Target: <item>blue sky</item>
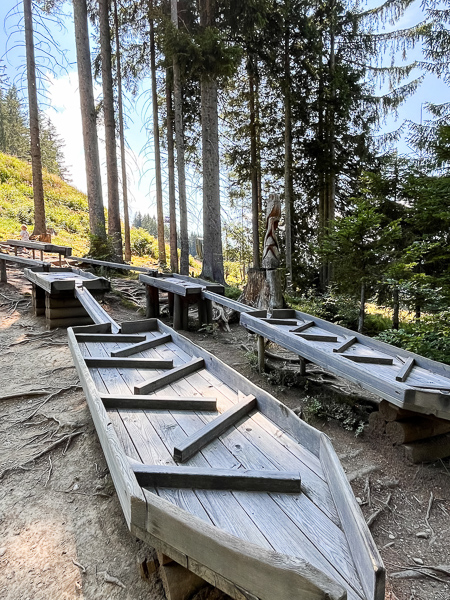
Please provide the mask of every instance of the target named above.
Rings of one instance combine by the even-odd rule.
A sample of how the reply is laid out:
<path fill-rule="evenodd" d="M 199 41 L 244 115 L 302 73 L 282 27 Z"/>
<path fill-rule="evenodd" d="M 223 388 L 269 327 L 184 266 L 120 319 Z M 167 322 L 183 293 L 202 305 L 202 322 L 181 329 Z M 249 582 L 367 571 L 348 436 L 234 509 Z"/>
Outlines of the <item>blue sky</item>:
<path fill-rule="evenodd" d="M 65 30 L 50 23 L 50 29 L 60 46 L 66 53 L 67 62 L 64 68 L 53 74 L 46 70 L 46 87 L 47 106 L 42 105 L 66 143 L 65 150 L 66 161 L 74 185 L 85 192 L 86 187 L 77 77 L 71 2 L 64 4 L 65 20 Z M 153 164 L 142 155 L 142 149 L 147 140 L 152 138 L 143 125 L 143 117 L 147 106 L 145 92 L 151 89 L 148 79 L 141 84 L 139 96 L 134 100 L 127 99 L 125 110 L 129 117 L 126 136 L 129 147 L 127 156 L 128 172 L 131 196 L 131 210 L 152 214 L 156 214 L 155 186 Z M 13 33 L 22 18 L 22 0 L 0 0 L 0 54 L 5 62 L 10 80 L 25 87 L 20 75 L 24 64 L 23 32 Z M 427 75 L 426 79 L 415 95 L 400 108 L 398 119 L 391 117 L 383 128 L 384 131 L 397 129 L 405 118 L 418 122 L 427 118 L 425 103 L 429 101 L 438 102 L 447 100 L 448 88 L 443 83 L 432 76 Z M 190 193 L 191 228 L 195 230 L 199 228 L 201 219 L 198 196 L 198 181 L 191 173 L 192 183 Z M 409 9 L 398 25 L 403 28 L 410 26 L 421 20 L 420 2 L 416 1 Z M 406 62 L 411 62 L 420 55 L 420 50 L 408 53 Z M 401 153 L 411 152 L 402 141 L 398 148 Z M 96 93 L 101 97 L 101 89 L 97 86 Z M 101 129 L 98 136 L 103 137 Z M 165 171 L 163 163 L 163 180 Z M 369 0 L 374 5 L 379 4 Z M 102 161 L 104 165 L 104 151 Z"/>

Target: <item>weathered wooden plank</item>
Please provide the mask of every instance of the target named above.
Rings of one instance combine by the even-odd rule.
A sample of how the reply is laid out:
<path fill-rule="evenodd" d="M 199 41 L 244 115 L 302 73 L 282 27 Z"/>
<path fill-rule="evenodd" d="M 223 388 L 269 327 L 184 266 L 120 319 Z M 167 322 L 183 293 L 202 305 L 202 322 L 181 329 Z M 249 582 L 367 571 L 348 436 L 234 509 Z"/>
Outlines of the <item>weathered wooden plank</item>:
<path fill-rule="evenodd" d="M 149 379 L 135 386 L 134 391 L 135 394 L 146 394 L 157 390 L 189 374 L 204 367 L 204 360 L 201 358 L 196 358 L 184 365 L 174 368 L 167 373 Z"/>
<path fill-rule="evenodd" d="M 278 319 L 296 319 L 295 309 L 273 309 L 271 317 Z"/>
<path fill-rule="evenodd" d="M 93 356 L 85 359 L 87 366 L 95 368 L 121 368 L 144 369 L 173 369 L 173 360 L 161 360 L 145 358 L 101 357 L 97 357 Z"/>
<path fill-rule="evenodd" d="M 157 347 L 159 345 L 164 344 L 170 342 L 172 338 L 169 334 L 166 334 L 150 340 L 146 340 L 139 343 L 134 344 L 125 348 L 121 348 L 120 350 L 116 350 L 111 352 L 111 357 L 124 357 L 132 355 L 143 351 L 149 349 Z M 121 342 L 127 340 L 121 340 L 116 340 Z"/>
<path fill-rule="evenodd" d="M 71 255 L 67 257 L 71 260 L 81 263 L 92 264 L 101 266 L 113 269 L 130 270 L 145 273 L 152 273 L 156 270 L 144 267 L 140 267 L 123 263 L 117 263 L 99 260 L 95 259 L 75 257 Z"/>
<path fill-rule="evenodd" d="M 297 324 L 297 320 L 293 319 L 268 318 L 262 318 L 261 320 L 267 323 L 272 325 L 289 326 L 296 326 Z"/>
<path fill-rule="evenodd" d="M 74 335 L 77 336 L 84 333 L 91 334 L 111 334 L 111 323 L 107 323 L 93 324 L 85 326 L 78 326 L 73 328 Z"/>
<path fill-rule="evenodd" d="M 333 348 L 333 352 L 337 353 L 341 353 L 350 348 L 353 344 L 357 343 L 357 339 L 355 336 L 351 336 L 346 340 L 338 347 L 337 348 Z"/>
<path fill-rule="evenodd" d="M 176 279 L 182 280 L 195 285 L 200 285 L 206 289 L 217 294 L 224 295 L 225 291 L 225 287 L 221 284 L 215 282 L 211 282 L 200 278 L 183 275 L 177 273 L 173 273 L 172 276 Z"/>
<path fill-rule="evenodd" d="M 47 318 L 50 319 L 69 318 L 90 316 L 84 307 L 80 306 L 80 307 L 54 308 L 46 307 L 45 313 Z"/>
<path fill-rule="evenodd" d="M 396 376 L 396 380 L 402 382 L 406 381 L 410 374 L 415 364 L 415 359 L 411 357 L 406 360 L 406 361 L 401 368 Z"/>
<path fill-rule="evenodd" d="M 75 296 L 81 303 L 95 323 L 111 322 L 112 332 L 117 332 L 121 329 L 114 320 L 97 302 L 88 290 L 84 286 L 76 285 L 74 292 Z"/>
<path fill-rule="evenodd" d="M 298 336 L 308 341 L 325 342 L 337 342 L 338 340 L 337 336 L 332 335 L 318 334 L 300 333 L 296 333 Z"/>
<path fill-rule="evenodd" d="M 314 321 L 310 320 L 312 321 L 304 321 L 306 322 L 300 324 L 299 326 L 294 329 L 290 330 L 290 333 L 299 333 L 315 325 Z"/>
<path fill-rule="evenodd" d="M 47 319 L 46 323 L 47 329 L 54 329 L 60 327 L 75 327 L 79 326 L 92 324 L 92 319 L 88 316 L 86 317 L 60 318 L 58 319 Z"/>
<path fill-rule="evenodd" d="M 203 298 L 207 300 L 212 301 L 222 306 L 224 306 L 233 310 L 240 313 L 254 311 L 254 307 L 249 306 L 231 299 L 219 294 L 207 290 L 203 290 L 201 294 Z"/>
<path fill-rule="evenodd" d="M 137 333 L 141 332 L 154 331 L 158 329 L 158 323 L 157 319 L 143 319 L 145 320 L 126 321 L 121 324 L 121 329 L 122 333 Z"/>
<path fill-rule="evenodd" d="M 158 289 L 161 289 L 183 297 L 192 294 L 200 294 L 202 290 L 202 286 L 184 282 L 170 277 L 154 277 L 147 275 L 140 275 L 139 280 L 140 282 Z"/>
<path fill-rule="evenodd" d="M 123 334 L 93 333 L 87 333 L 75 332 L 76 337 L 79 342 L 95 342 L 99 343 L 104 342 L 136 343 L 141 342 L 146 340 L 146 335 L 130 334 L 129 335 Z"/>
<path fill-rule="evenodd" d="M 404 456 L 409 460 L 415 464 L 426 462 L 433 462 L 439 459 L 447 458 L 450 454 L 450 433 L 438 436 L 426 440 L 422 440 L 403 445 Z"/>
<path fill-rule="evenodd" d="M 386 436 L 392 444 L 404 444 L 436 436 L 450 432 L 450 422 L 442 419 L 418 417 L 415 417 L 399 421 L 391 421 L 386 424 Z"/>
<path fill-rule="evenodd" d="M 175 447 L 173 455 L 175 460 L 184 462 L 197 452 L 212 440 L 216 438 L 256 407 L 256 398 L 253 396 L 249 396 L 226 411 L 208 423 L 195 434 L 190 436 L 181 444 Z"/>
<path fill-rule="evenodd" d="M 330 485 L 330 489 L 333 496 L 349 543 L 349 547 L 366 597 L 375 600 L 385 600 L 385 571 L 383 563 L 365 521 L 364 517 L 351 489 L 341 465 L 328 438 L 323 436 L 321 442 L 321 448 L 320 457 Z"/>
<path fill-rule="evenodd" d="M 341 356 L 354 362 L 361 363 L 369 364 L 392 365 L 393 363 L 393 359 L 389 357 L 385 357 L 372 355 L 365 355 L 367 356 L 359 355 L 354 355 L 342 354 Z"/>
<path fill-rule="evenodd" d="M 101 394 L 100 396 L 106 408 L 142 409 L 155 410 L 159 409 L 168 410 L 184 410 L 207 411 L 215 411 L 217 408 L 217 402 L 216 398 L 191 397 L 167 396 L 149 396 L 141 395 L 137 396 L 133 395 L 129 395 Z"/>
<path fill-rule="evenodd" d="M 174 487 L 194 489 L 227 490 L 256 491 L 269 491 L 289 493 L 301 493 L 301 480 L 299 474 L 285 471 L 263 471 L 224 469 L 216 469 L 185 467 L 172 467 L 145 465 L 132 461 L 131 466 L 141 486 L 164 487 Z"/>

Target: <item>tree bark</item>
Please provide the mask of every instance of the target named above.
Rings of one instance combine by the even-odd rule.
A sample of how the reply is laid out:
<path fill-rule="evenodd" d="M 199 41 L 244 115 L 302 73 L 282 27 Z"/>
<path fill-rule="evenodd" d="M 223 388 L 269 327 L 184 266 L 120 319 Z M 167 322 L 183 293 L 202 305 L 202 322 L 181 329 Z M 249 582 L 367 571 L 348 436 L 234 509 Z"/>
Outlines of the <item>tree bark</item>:
<path fill-rule="evenodd" d="M 104 242 L 106 239 L 105 217 L 102 194 L 100 163 L 99 157 L 96 116 L 93 89 L 88 27 L 86 0 L 73 0 L 75 33 L 79 87 L 83 135 L 89 213 L 90 233 Z"/>
<path fill-rule="evenodd" d="M 285 122 L 285 167 L 284 171 L 285 195 L 285 232 L 286 254 L 286 276 L 287 290 L 292 291 L 293 270 L 292 255 L 292 229 L 293 207 L 293 178 L 292 167 L 293 163 L 292 144 L 291 85 L 290 52 L 290 42 L 289 21 L 286 22 L 285 36 L 284 59 L 284 83 L 285 87 L 284 96 Z"/>
<path fill-rule="evenodd" d="M 258 184 L 257 139 L 257 134 L 255 100 L 255 75 L 254 70 L 253 57 L 249 56 L 248 61 L 249 91 L 250 125 L 250 146 L 251 168 L 251 183 L 252 205 L 252 245 L 253 267 L 258 270 L 261 266 L 260 259 L 259 224 L 260 213 L 259 210 Z"/>
<path fill-rule="evenodd" d="M 166 258 L 164 234 L 164 219 L 163 210 L 162 187 L 161 168 L 160 149 L 159 128 L 158 105 L 157 93 L 155 44 L 153 19 L 150 19 L 150 48 L 151 68 L 152 90 L 153 135 L 154 139 L 155 172 L 156 178 L 156 195 L 157 217 L 158 244 L 159 265 L 166 267 Z"/>
<path fill-rule="evenodd" d="M 116 145 L 113 86 L 111 62 L 111 49 L 108 0 L 99 0 L 99 12 L 101 63 L 103 95 L 103 103 L 105 134 L 106 157 L 108 192 L 108 233 L 112 240 L 116 261 L 122 262 L 122 242 L 120 216 L 120 208 Z"/>
<path fill-rule="evenodd" d="M 166 96 L 167 118 L 167 139 L 168 161 L 169 194 L 170 242 L 170 267 L 172 272 L 178 273 L 177 229 L 176 218 L 176 205 L 175 182 L 175 168 L 174 153 L 173 130 L 173 119 L 172 90 L 169 81 L 169 74 L 167 68 L 166 75 Z"/>
<path fill-rule="evenodd" d="M 189 247 L 186 192 L 185 171 L 185 154 L 184 135 L 182 105 L 182 97 L 181 78 L 178 58 L 174 53 L 173 64 L 174 98 L 174 114 L 177 156 L 178 189 L 179 199 L 180 221 L 180 274 L 189 275 Z M 171 0 L 171 18 L 174 25 L 178 30 L 178 19 L 177 0 Z"/>
<path fill-rule="evenodd" d="M 366 294 L 365 283 L 361 281 L 360 298 L 360 306 L 358 322 L 358 333 L 362 333 L 364 327 L 365 313 Z"/>
<path fill-rule="evenodd" d="M 206 73 L 202 76 L 201 85 L 202 154 L 203 172 L 203 264 L 202 273 L 203 277 L 221 283 L 225 283 L 224 278 L 220 204 L 220 186 L 219 163 L 217 93 L 217 82 Z M 200 0 L 200 26 L 205 28 L 213 26 L 214 22 L 212 0 Z"/>
<path fill-rule="evenodd" d="M 116 51 L 116 68 L 117 76 L 118 98 L 119 137 L 120 139 L 121 161 L 123 209 L 124 213 L 124 221 L 125 261 L 131 261 L 131 249 L 130 230 L 127 187 L 127 181 L 126 160 L 124 130 L 122 92 L 121 57 L 120 49 L 119 28 L 117 4 L 117 0 L 114 0 L 114 17 L 115 29 Z"/>
<path fill-rule="evenodd" d="M 43 186 L 41 153 L 39 127 L 39 115 L 37 97 L 36 74 L 33 33 L 32 8 L 32 0 L 24 0 L 25 45 L 26 46 L 27 76 L 30 129 L 30 141 L 32 165 L 33 192 L 34 202 L 34 229 L 33 234 L 38 235 L 46 233 L 45 207 Z"/>

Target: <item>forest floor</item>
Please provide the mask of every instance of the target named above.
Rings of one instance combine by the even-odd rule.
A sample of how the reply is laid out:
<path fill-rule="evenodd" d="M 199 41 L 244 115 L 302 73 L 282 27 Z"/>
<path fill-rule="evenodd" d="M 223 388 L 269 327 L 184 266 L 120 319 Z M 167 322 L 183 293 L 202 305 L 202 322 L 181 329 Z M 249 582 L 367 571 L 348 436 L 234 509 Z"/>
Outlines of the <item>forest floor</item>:
<path fill-rule="evenodd" d="M 131 536 L 126 526 L 72 361 L 64 330 L 45 331 L 45 319 L 31 315 L 30 287 L 19 270 L 8 269 L 8 283 L 0 286 L 0 600 L 164 600 L 164 592 L 157 574 L 147 580 L 141 579 L 139 564 L 153 554 L 153 550 Z M 450 600 L 450 465 L 448 460 L 431 464 L 413 465 L 405 461 L 400 450 L 388 444 L 380 437 L 373 439 L 364 432 L 360 436 L 342 426 L 362 429 L 361 424 L 373 408 L 374 399 L 355 386 L 335 378 L 310 364 L 305 377 L 294 376 L 278 368 L 269 375 L 260 375 L 254 369 L 250 355 L 254 342 L 252 337 L 235 323 L 230 332 L 208 329 L 189 331 L 186 335 L 296 411 L 304 415 L 331 438 L 366 518 L 374 518 L 371 530 L 387 569 L 386 600 Z M 117 295 L 108 294 L 106 308 L 117 321 L 139 319 L 135 309 L 124 307 Z M 116 282 L 129 298 L 140 296 L 138 282 Z M 326 415 L 326 419 L 317 420 L 317 414 Z"/>

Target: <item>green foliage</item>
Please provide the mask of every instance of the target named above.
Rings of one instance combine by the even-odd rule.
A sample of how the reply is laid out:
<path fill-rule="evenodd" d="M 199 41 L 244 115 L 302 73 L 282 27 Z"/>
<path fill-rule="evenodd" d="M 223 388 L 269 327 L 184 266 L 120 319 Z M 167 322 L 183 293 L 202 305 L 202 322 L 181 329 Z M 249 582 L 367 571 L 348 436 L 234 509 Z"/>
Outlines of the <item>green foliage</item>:
<path fill-rule="evenodd" d="M 356 403 L 352 403 L 343 399 L 336 399 L 335 397 L 321 396 L 306 396 L 304 400 L 303 413 L 306 421 L 310 422 L 315 418 L 327 421 L 331 419 L 339 421 L 344 429 L 355 432 L 355 436 L 359 436 L 363 433 L 364 427 L 368 419 L 368 413 L 366 407 L 361 406 Z"/>
<path fill-rule="evenodd" d="M 286 296 L 287 303 L 294 308 L 301 311 L 351 329 L 356 329 L 357 325 L 359 310 L 357 302 L 354 297 L 347 294 L 338 293 L 335 287 L 329 287 L 324 294 L 318 294 L 311 290 L 309 293 L 299 296 Z"/>
<path fill-rule="evenodd" d="M 238 300 L 242 293 L 242 291 L 240 288 L 229 285 L 225 287 L 225 295 L 226 297 L 234 300 Z"/>
<path fill-rule="evenodd" d="M 140 257 L 148 255 L 157 260 L 159 256 L 158 251 L 157 240 L 152 236 L 144 228 L 136 228 L 132 227 L 130 231 L 130 237 L 132 253 Z"/>
<path fill-rule="evenodd" d="M 402 328 L 397 331 L 393 330 L 387 330 L 378 334 L 377 339 L 390 344 L 443 363 L 450 364 L 450 311 L 448 310 L 434 315 L 425 315 L 418 321 L 408 324 L 404 324 Z"/>

